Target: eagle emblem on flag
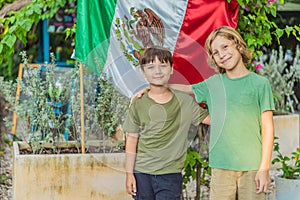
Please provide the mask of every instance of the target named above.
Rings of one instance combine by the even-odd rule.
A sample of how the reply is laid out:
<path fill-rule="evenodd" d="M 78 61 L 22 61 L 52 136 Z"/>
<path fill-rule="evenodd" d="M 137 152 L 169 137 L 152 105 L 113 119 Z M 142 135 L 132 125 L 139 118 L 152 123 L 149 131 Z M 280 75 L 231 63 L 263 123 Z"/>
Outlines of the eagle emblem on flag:
<path fill-rule="evenodd" d="M 131 62 L 136 66 L 138 65 L 138 60 L 140 56 L 144 49 L 155 45 L 162 46 L 164 45 L 165 33 L 165 28 L 161 18 L 152 10 L 149 8 L 140 9 L 136 10 L 133 6 L 130 9 L 130 16 L 124 15 L 124 19 L 116 18 L 115 23 L 116 28 L 115 32 L 120 42 L 120 47 L 127 59 Z"/>

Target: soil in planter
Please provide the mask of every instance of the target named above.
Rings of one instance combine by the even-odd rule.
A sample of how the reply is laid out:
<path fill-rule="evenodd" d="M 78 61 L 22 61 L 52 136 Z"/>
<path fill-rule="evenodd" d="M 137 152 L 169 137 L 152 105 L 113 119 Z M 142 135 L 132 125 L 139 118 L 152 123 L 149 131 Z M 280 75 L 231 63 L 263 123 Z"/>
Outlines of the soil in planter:
<path fill-rule="evenodd" d="M 30 154 L 74 154 L 81 153 L 81 148 L 77 148 L 74 147 L 72 148 L 51 149 L 47 149 L 47 148 L 42 149 L 35 153 L 33 153 L 33 150 L 29 149 L 21 149 L 20 152 L 21 155 Z M 121 153 L 126 151 L 123 149 L 115 149 L 117 148 L 112 149 L 109 147 L 91 147 L 85 150 L 86 153 Z"/>
<path fill-rule="evenodd" d="M 77 154 L 82 152 L 81 150 L 81 146 L 77 144 L 67 145 L 68 146 L 62 145 L 50 145 L 44 144 L 44 145 L 34 152 L 32 148 L 28 147 L 20 147 L 20 153 L 21 155 L 30 154 Z M 125 151 L 125 146 L 117 146 L 119 147 L 109 145 L 105 146 L 105 145 L 98 146 L 94 145 L 88 145 L 85 150 L 85 153 L 124 153 Z"/>

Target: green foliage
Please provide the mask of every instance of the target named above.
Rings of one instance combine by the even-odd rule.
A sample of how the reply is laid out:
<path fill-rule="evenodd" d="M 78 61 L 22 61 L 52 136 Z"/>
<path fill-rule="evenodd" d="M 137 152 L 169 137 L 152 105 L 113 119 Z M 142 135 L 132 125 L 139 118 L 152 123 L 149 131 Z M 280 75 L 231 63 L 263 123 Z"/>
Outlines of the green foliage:
<path fill-rule="evenodd" d="M 300 42 L 300 29 L 299 25 L 290 26 L 286 25 L 285 27 L 281 28 L 279 26 L 273 19 L 277 17 L 277 8 L 278 4 L 284 4 L 284 0 L 237 0 L 240 5 L 239 13 L 239 17 L 237 29 L 243 37 L 247 44 L 250 49 L 254 51 L 254 57 L 262 54 L 261 47 L 266 46 L 270 46 L 274 41 L 280 44 L 280 39 L 285 35 L 288 37 L 294 36 Z M 232 0 L 228 0 L 229 3 Z"/>
<path fill-rule="evenodd" d="M 99 122 L 106 135 L 110 136 L 110 135 L 114 134 L 116 129 L 118 125 L 122 124 L 124 120 L 125 113 L 128 107 L 128 99 L 124 96 L 122 95 L 116 90 L 111 82 L 105 78 L 101 78 L 100 80 L 99 78 L 99 86 L 101 89 L 99 96 L 98 112 L 99 116 Z"/>
<path fill-rule="evenodd" d="M 208 164 L 208 154 L 209 132 L 209 125 L 200 124 L 199 126 L 191 126 L 189 131 L 189 135 L 192 136 L 197 133 L 196 137 L 193 140 L 187 151 L 187 155 L 183 169 L 183 190 L 187 189 L 187 184 L 192 180 L 196 180 L 196 195 L 195 199 L 201 199 L 205 194 L 201 192 L 200 185 L 204 185 L 208 186 L 210 181 L 211 169 Z"/>
<path fill-rule="evenodd" d="M 6 176 L 7 175 L 3 173 L 2 175 L 1 173 L 0 180 L 0 184 L 6 184 L 6 182 L 10 179 Z"/>
<path fill-rule="evenodd" d="M 66 28 L 65 31 L 66 35 L 65 39 L 67 39 L 75 35 L 76 31 L 76 24 L 74 24 L 74 26 Z"/>
<path fill-rule="evenodd" d="M 39 143 L 40 141 L 51 143 L 63 140 L 62 134 L 64 133 L 66 127 L 65 123 L 70 117 L 68 113 L 56 112 L 58 104 L 65 105 L 68 103 L 72 86 L 68 78 L 71 75 L 66 73 L 64 77 L 57 77 L 51 67 L 45 70 L 43 76 L 39 67 L 33 68 L 27 65 L 27 61 L 23 53 L 24 61 L 24 73 L 22 80 L 12 81 L 4 81 L 3 77 L 0 77 L 1 92 L 5 95 L 6 100 L 11 106 L 11 110 L 17 114 L 20 120 L 26 122 L 30 119 L 30 130 L 24 130 L 18 134 L 22 135 L 22 139 L 28 140 L 28 144 L 32 144 L 32 148 L 34 152 L 38 152 L 40 149 Z M 21 92 L 20 101 L 16 101 L 16 90 L 18 84 L 22 88 Z M 5 119 L 7 127 L 12 127 L 12 122 L 7 118 Z"/>
<path fill-rule="evenodd" d="M 269 79 L 271 85 L 274 98 L 275 102 L 275 108 L 276 112 L 283 113 L 289 112 L 294 113 L 296 105 L 299 103 L 294 91 L 295 84 L 300 81 L 300 50 L 299 46 L 297 46 L 293 62 L 289 67 L 288 64 L 284 57 L 284 53 L 281 45 L 278 50 L 273 50 L 268 59 L 265 59 L 265 56 L 262 56 L 257 60 L 259 64 L 257 66 L 261 65 L 261 69 L 257 70 L 258 73 L 264 76 Z"/>
<path fill-rule="evenodd" d="M 125 113 L 128 108 L 128 98 L 118 92 L 115 88 L 111 81 L 104 76 L 100 76 L 93 74 L 89 74 L 89 72 L 85 70 L 84 83 L 84 91 L 85 127 L 85 133 L 87 134 L 87 138 L 94 139 L 99 139 L 99 134 L 100 130 L 105 136 L 110 136 L 114 134 L 116 129 L 118 125 L 122 124 L 124 119 Z M 79 101 L 80 103 L 79 79 L 76 79 L 75 82 L 74 99 L 72 101 L 73 118 L 77 129 L 80 130 L 80 106 Z M 79 73 L 75 76 L 79 77 Z"/>
<path fill-rule="evenodd" d="M 277 157 L 272 160 L 272 164 L 278 163 L 282 166 L 278 169 L 282 171 L 282 176 L 283 178 L 292 179 L 299 179 L 300 177 L 300 158 L 299 160 L 300 152 L 300 148 L 297 148 L 295 152 L 292 152 L 290 156 L 286 156 L 281 154 L 278 141 L 274 143 L 274 147 L 273 151 L 277 153 Z"/>
<path fill-rule="evenodd" d="M 5 96 L 6 101 L 11 105 L 10 109 L 18 115 L 19 121 L 25 123 L 24 127 L 27 127 L 27 121 L 30 120 L 30 130 L 27 128 L 20 129 L 16 134 L 29 143 L 34 154 L 43 152 L 43 143 L 56 145 L 56 142 L 65 141 L 64 133 L 69 132 L 69 140 L 81 141 L 81 99 L 79 89 L 79 67 L 58 73 L 54 64 L 42 70 L 38 67 L 34 68 L 29 66 L 27 63 L 26 53 L 22 53 L 24 66 L 24 74 L 22 80 L 13 81 L 9 80 L 7 81 L 0 77 L 0 90 Z M 86 73 L 85 78 L 84 98 L 85 136 L 86 140 L 105 140 L 114 134 L 118 125 L 122 123 L 123 118 L 128 107 L 128 99 L 115 90 L 110 81 L 96 75 Z M 20 101 L 16 101 L 16 88 L 19 83 L 21 91 Z M 12 127 L 12 121 L 6 118 L 6 126 Z M 64 108 L 69 108 L 70 105 L 71 112 L 63 112 Z M 103 146 L 106 145 L 104 141 Z"/>
<path fill-rule="evenodd" d="M 209 175 L 211 174 L 211 170 L 209 166 L 208 165 L 208 161 L 201 156 L 198 152 L 189 147 L 187 151 L 187 155 L 184 166 L 183 183 L 183 189 L 186 189 L 186 185 L 191 179 L 195 180 L 197 176 L 197 172 L 200 173 L 200 181 L 199 179 L 201 185 L 208 185 L 209 181 L 207 177 L 207 175 Z"/>
<path fill-rule="evenodd" d="M 36 32 L 32 33 L 31 30 L 42 20 L 51 18 L 58 10 L 69 2 L 74 2 L 77 0 L 55 0 L 57 1 L 49 0 L 32 0 L 32 2 L 28 4 L 20 10 L 16 11 L 12 11 L 5 16 L 4 18 L 0 18 L 0 24 L 3 24 L 3 31 L 0 35 L 0 63 L 6 62 L 5 63 L 7 67 L 7 71 L 2 70 L 4 71 L 1 73 L 8 77 L 12 76 L 13 68 L 12 70 L 14 56 L 12 55 L 18 50 L 14 48 L 17 41 L 21 41 L 25 45 L 27 44 L 28 40 L 32 40 L 33 35 L 37 34 Z M 14 1 L 7 0 L 0 3 L 0 8 L 5 5 Z"/>

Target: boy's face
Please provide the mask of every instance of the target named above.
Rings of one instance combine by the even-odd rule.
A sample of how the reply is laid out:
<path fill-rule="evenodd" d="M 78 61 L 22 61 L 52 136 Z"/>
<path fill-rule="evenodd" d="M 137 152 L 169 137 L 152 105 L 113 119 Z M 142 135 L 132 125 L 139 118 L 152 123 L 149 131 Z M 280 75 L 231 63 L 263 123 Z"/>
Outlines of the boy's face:
<path fill-rule="evenodd" d="M 214 60 L 217 66 L 226 70 L 227 71 L 231 71 L 241 66 L 244 66 L 241 55 L 233 41 L 229 40 L 226 38 L 222 36 L 217 36 L 213 41 L 211 44 L 212 54 Z"/>
<path fill-rule="evenodd" d="M 144 69 L 142 71 L 143 74 L 147 80 L 151 85 L 159 86 L 163 86 L 167 84 L 171 74 L 173 73 L 173 69 L 169 62 L 167 63 L 163 63 L 159 61 L 157 57 L 156 57 L 154 61 L 150 63 L 142 65 Z"/>

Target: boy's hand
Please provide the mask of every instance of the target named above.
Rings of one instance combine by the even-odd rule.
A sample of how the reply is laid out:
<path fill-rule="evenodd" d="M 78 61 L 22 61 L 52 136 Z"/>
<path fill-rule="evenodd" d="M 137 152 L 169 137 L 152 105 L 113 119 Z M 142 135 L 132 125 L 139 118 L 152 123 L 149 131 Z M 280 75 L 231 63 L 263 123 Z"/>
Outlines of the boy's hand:
<path fill-rule="evenodd" d="M 150 86 L 148 86 L 144 88 L 131 97 L 130 101 L 130 105 L 129 106 L 131 106 L 131 103 L 132 105 L 134 99 L 137 97 L 137 98 L 141 98 L 142 97 L 145 92 L 146 94 L 146 91 L 150 90 Z"/>
<path fill-rule="evenodd" d="M 134 176 L 133 173 L 126 173 L 126 190 L 128 194 L 136 196 L 136 191 L 137 193 L 136 186 L 136 181 Z"/>
<path fill-rule="evenodd" d="M 266 192 L 268 189 L 271 181 L 269 173 L 269 170 L 258 170 L 258 171 L 255 178 L 256 183 L 257 191 L 256 193 L 258 194 L 264 192 Z"/>

